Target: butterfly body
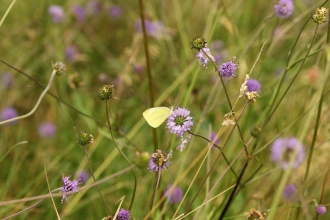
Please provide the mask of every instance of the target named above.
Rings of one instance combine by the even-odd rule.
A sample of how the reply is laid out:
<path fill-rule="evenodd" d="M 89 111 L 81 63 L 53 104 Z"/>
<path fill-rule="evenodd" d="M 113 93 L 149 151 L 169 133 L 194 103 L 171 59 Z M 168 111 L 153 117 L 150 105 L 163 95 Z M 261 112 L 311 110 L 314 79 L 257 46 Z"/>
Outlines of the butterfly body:
<path fill-rule="evenodd" d="M 147 110 L 143 112 L 143 116 L 147 122 L 151 127 L 156 128 L 160 126 L 171 114 L 173 111 L 173 107 L 169 108 L 165 107 L 156 107 L 148 109 Z"/>

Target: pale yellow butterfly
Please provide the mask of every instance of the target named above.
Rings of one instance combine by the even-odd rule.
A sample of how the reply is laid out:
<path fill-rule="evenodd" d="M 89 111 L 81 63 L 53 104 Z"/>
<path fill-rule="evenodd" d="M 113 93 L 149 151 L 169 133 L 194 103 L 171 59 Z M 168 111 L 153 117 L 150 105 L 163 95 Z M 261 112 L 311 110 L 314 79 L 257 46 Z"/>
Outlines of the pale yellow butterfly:
<path fill-rule="evenodd" d="M 148 109 L 147 110 L 143 112 L 143 116 L 147 122 L 150 126 L 156 128 L 160 126 L 171 114 L 173 111 L 173 107 L 169 108 L 165 107 L 156 107 Z"/>

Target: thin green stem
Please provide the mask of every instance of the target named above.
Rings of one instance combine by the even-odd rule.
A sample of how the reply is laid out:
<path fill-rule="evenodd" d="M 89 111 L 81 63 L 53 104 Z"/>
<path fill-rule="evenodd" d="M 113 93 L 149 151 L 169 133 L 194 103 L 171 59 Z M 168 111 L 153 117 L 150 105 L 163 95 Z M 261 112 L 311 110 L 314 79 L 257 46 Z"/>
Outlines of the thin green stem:
<path fill-rule="evenodd" d="M 95 178 L 94 174 L 90 161 L 88 151 L 86 145 L 82 147 L 84 147 L 85 154 L 89 167 L 91 174 L 94 180 L 94 182 L 96 182 L 96 178 Z M 102 198 L 103 202 L 105 205 L 109 213 L 112 215 L 112 213 L 105 200 L 102 194 L 98 185 L 96 185 L 96 186 L 101 198 Z"/>
<path fill-rule="evenodd" d="M 52 84 L 54 78 L 56 74 L 56 72 L 54 69 L 51 75 L 50 79 L 47 86 L 38 99 L 36 104 L 32 110 L 28 113 L 24 115 L 13 118 L 3 121 L 0 122 L 0 125 L 8 123 L 13 121 L 20 120 L 26 118 L 30 116 L 35 112 L 43 98 L 47 92 L 50 88 Z"/>
<path fill-rule="evenodd" d="M 230 170 L 232 171 L 236 178 L 238 178 L 237 174 L 236 173 L 230 165 L 230 163 L 222 150 L 221 147 L 220 147 L 212 141 L 200 135 L 196 134 L 192 133 L 194 132 L 188 131 L 188 133 L 197 137 L 201 138 L 206 141 L 210 143 L 215 147 L 220 150 L 223 155 L 224 158 L 228 166 L 230 166 Z"/>
<path fill-rule="evenodd" d="M 150 209 L 152 212 L 155 197 L 157 193 L 158 188 L 160 183 L 161 175 L 161 168 L 159 167 L 157 174 L 157 176 L 154 189 L 153 192 L 150 203 Z"/>
<path fill-rule="evenodd" d="M 97 123 L 100 125 L 107 126 L 103 122 L 87 114 L 86 114 L 75 108 L 71 105 L 52 93 L 48 91 L 47 92 L 48 94 L 59 101 L 63 104 L 67 106 L 78 113 L 88 118 L 92 119 Z M 42 85 L 36 80 L 24 72 L 11 65 L 5 61 L 1 59 L 0 58 L 0 62 L 1 62 L 11 68 L 25 76 L 37 84 L 40 88 L 44 89 L 46 88 Z"/>
<path fill-rule="evenodd" d="M 154 95 L 152 79 L 151 69 L 149 52 L 148 45 L 148 38 L 146 30 L 145 21 L 144 11 L 143 0 L 139 0 L 139 5 L 140 15 L 143 33 L 144 46 L 146 62 L 147 72 L 149 87 L 149 92 L 150 106 L 153 107 L 154 107 Z M 153 128 L 153 138 L 154 146 L 154 150 L 155 152 L 158 148 L 157 132 L 155 128 Z"/>
<path fill-rule="evenodd" d="M 13 0 L 9 6 L 5 13 L 0 21 L 0 27 L 1 27 L 4 21 L 14 5 L 16 1 L 17 0 Z"/>
<path fill-rule="evenodd" d="M 131 164 L 128 159 L 123 152 L 119 147 L 116 142 L 113 133 L 112 128 L 110 122 L 108 107 L 108 100 L 106 100 L 106 114 L 108 125 L 112 139 L 115 145 L 115 146 L 120 153 L 124 158 L 129 166 L 131 166 Z M 130 170 L 132 171 L 134 178 L 134 185 L 133 192 L 130 204 L 128 210 L 131 210 L 132 206 L 133 205 L 136 192 L 137 184 L 137 180 L 136 175 L 134 169 Z"/>
<path fill-rule="evenodd" d="M 20 142 L 11 147 L 0 159 L 0 163 L 14 148 L 15 150 L 15 146 L 16 147 L 23 144 L 27 144 L 29 142 L 25 141 L 21 141 L 23 142 Z"/>

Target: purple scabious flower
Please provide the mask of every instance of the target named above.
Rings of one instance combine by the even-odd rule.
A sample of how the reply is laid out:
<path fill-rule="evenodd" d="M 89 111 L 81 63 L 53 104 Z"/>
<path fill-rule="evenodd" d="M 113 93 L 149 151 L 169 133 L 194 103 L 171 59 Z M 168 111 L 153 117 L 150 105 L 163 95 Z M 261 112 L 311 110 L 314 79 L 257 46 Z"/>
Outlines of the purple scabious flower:
<path fill-rule="evenodd" d="M 283 195 L 282 193 L 283 198 L 289 201 L 294 202 L 297 200 L 297 191 L 298 191 L 296 187 L 292 184 L 287 184 L 289 185 L 286 185 L 283 191 Z"/>
<path fill-rule="evenodd" d="M 316 212 L 320 215 L 324 215 L 327 211 L 326 207 L 322 205 L 318 205 L 317 207 L 316 205 Z"/>
<path fill-rule="evenodd" d="M 113 18 L 120 18 L 123 12 L 121 7 L 117 5 L 114 5 L 110 7 L 109 10 L 109 15 Z"/>
<path fill-rule="evenodd" d="M 1 85 L 4 87 L 8 88 L 12 86 L 13 82 L 13 78 L 10 73 L 6 72 L 4 72 L 0 74 L 1 78 Z"/>
<path fill-rule="evenodd" d="M 238 68 L 238 64 L 235 64 L 233 60 L 222 64 L 219 68 L 219 72 L 222 78 L 231 79 L 231 78 L 235 78 L 237 76 L 236 73 L 236 69 Z"/>
<path fill-rule="evenodd" d="M 52 18 L 53 22 L 56 23 L 60 23 L 63 19 L 65 15 L 63 8 L 57 5 L 51 5 L 48 10 L 48 12 Z"/>
<path fill-rule="evenodd" d="M 89 14 L 95 15 L 99 14 L 102 8 L 102 6 L 100 2 L 96 0 L 91 0 L 87 2 L 86 9 L 86 13 Z"/>
<path fill-rule="evenodd" d="M 140 74 L 138 73 L 142 73 L 143 72 L 145 68 L 143 64 L 136 63 L 138 64 L 134 64 L 133 69 L 134 72 Z"/>
<path fill-rule="evenodd" d="M 260 92 L 261 86 L 258 80 L 251 78 L 247 80 L 246 85 L 249 93 L 250 92 Z"/>
<path fill-rule="evenodd" d="M 272 150 L 271 159 L 275 162 L 279 164 L 284 170 L 288 168 L 289 167 L 289 163 L 293 153 L 297 149 L 298 152 L 293 164 L 293 168 L 298 168 L 305 158 L 305 149 L 303 145 L 296 138 L 292 137 L 288 138 L 280 138 L 275 141 L 272 146 Z"/>
<path fill-rule="evenodd" d="M 291 16 L 293 12 L 294 8 L 293 1 L 291 0 L 279 0 L 277 5 L 274 6 L 276 15 L 281 18 L 286 18 Z"/>
<path fill-rule="evenodd" d="M 154 27 L 152 22 L 147 19 L 145 19 L 145 25 L 147 34 L 150 36 L 154 30 Z M 136 21 L 135 28 L 135 29 L 138 33 L 142 34 L 143 30 L 142 29 L 142 24 L 140 19 L 137 23 Z"/>
<path fill-rule="evenodd" d="M 168 153 L 163 152 L 160 150 L 156 150 L 156 152 L 151 155 L 149 162 L 149 168 L 150 172 L 154 171 L 157 172 L 161 170 L 165 169 L 172 163 L 168 160 L 172 157 L 172 150 L 171 152 L 167 154 Z"/>
<path fill-rule="evenodd" d="M 63 186 L 61 190 L 64 194 L 62 198 L 61 203 L 63 203 L 64 199 L 68 202 L 67 196 L 66 194 L 70 192 L 77 192 L 78 190 L 78 185 L 81 185 L 80 180 L 76 180 L 70 181 L 70 176 L 66 177 L 65 177 L 63 173 L 62 176 Z"/>
<path fill-rule="evenodd" d="M 78 22 L 80 22 L 80 23 L 84 21 L 85 17 L 85 13 L 84 8 L 78 5 L 74 5 L 72 8 L 72 12 L 74 13 L 76 17 Z"/>
<path fill-rule="evenodd" d="M 209 57 L 214 61 L 215 63 L 215 60 L 211 53 L 209 48 L 205 47 L 200 50 L 199 51 L 196 55 L 196 56 L 199 60 L 199 64 L 205 69 L 207 69 L 207 64 L 210 60 Z M 205 54 L 206 54 L 209 56 L 208 58 Z"/>
<path fill-rule="evenodd" d="M 87 182 L 89 178 L 89 174 L 85 171 L 84 172 L 83 170 L 79 172 L 78 175 L 78 179 L 80 179 L 82 183 L 86 183 Z"/>
<path fill-rule="evenodd" d="M 130 211 L 128 210 L 124 210 L 126 209 L 121 208 L 117 215 L 116 220 L 129 220 L 130 218 Z"/>
<path fill-rule="evenodd" d="M 67 61 L 72 62 L 76 60 L 78 52 L 76 47 L 74 46 L 67 46 L 65 49 L 65 54 L 66 60 L 69 60 Z"/>
<path fill-rule="evenodd" d="M 1 121 L 4 121 L 14 118 L 18 116 L 17 110 L 15 108 L 9 107 L 7 107 L 2 110 L 0 115 Z M 9 125 L 13 125 L 17 123 L 17 121 L 13 121 L 8 123 Z"/>
<path fill-rule="evenodd" d="M 168 118 L 167 121 L 167 127 L 171 133 L 175 134 L 179 137 L 183 138 L 183 136 L 186 132 L 190 130 L 190 129 L 193 125 L 192 118 L 190 115 L 190 111 L 188 109 L 178 107 L 180 108 L 175 109 L 172 113 Z"/>
<path fill-rule="evenodd" d="M 219 136 L 218 138 L 216 138 L 217 134 L 213 132 L 211 132 L 210 136 L 210 140 L 212 144 L 214 141 L 214 144 L 218 144 L 220 140 Z M 214 145 L 211 147 L 216 147 Z"/>
<path fill-rule="evenodd" d="M 53 123 L 49 122 L 44 122 L 40 124 L 38 128 L 38 132 L 41 137 L 50 138 L 54 136 L 56 132 L 56 127 Z"/>
<path fill-rule="evenodd" d="M 174 188 L 172 190 L 170 185 L 169 187 L 168 185 L 167 190 L 165 193 L 166 198 L 168 199 L 170 204 L 175 204 L 180 202 L 182 198 L 183 192 L 181 188 L 177 186 Z"/>

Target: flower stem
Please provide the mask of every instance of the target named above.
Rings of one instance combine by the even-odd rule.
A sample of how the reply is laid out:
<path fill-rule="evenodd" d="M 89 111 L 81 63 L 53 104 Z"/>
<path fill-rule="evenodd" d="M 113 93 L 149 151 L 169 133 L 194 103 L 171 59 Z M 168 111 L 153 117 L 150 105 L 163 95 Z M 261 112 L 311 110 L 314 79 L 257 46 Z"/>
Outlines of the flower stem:
<path fill-rule="evenodd" d="M 56 74 L 56 72 L 54 69 L 51 75 L 50 79 L 47 86 L 42 93 L 39 98 L 36 104 L 32 110 L 28 113 L 24 115 L 13 118 L 3 121 L 0 122 L 0 125 L 8 123 L 14 121 L 29 117 L 30 116 L 35 112 L 39 105 L 41 101 L 47 92 L 50 88 L 52 84 L 54 78 Z"/>
<path fill-rule="evenodd" d="M 131 164 L 128 159 L 123 152 L 118 146 L 115 140 L 111 126 L 110 121 L 108 107 L 108 100 L 106 100 L 106 114 L 108 125 L 112 139 L 115 145 L 115 146 L 120 153 L 124 158 L 129 166 L 131 166 Z M 134 185 L 133 192 L 130 204 L 128 210 L 131 210 L 132 206 L 133 205 L 136 192 L 137 184 L 137 180 L 135 172 L 133 168 L 132 168 L 131 172 L 132 171 L 134 178 Z"/>
<path fill-rule="evenodd" d="M 156 181 L 155 185 L 151 199 L 150 204 L 150 210 L 152 210 L 154 201 L 154 199 L 156 195 L 159 185 L 161 177 L 161 168 L 159 167 Z"/>
<path fill-rule="evenodd" d="M 87 148 L 85 144 L 84 147 L 84 149 L 86 157 L 89 167 L 91 174 L 94 180 L 94 182 L 96 182 L 96 178 L 95 178 L 94 174 L 90 161 L 88 154 Z M 105 205 L 109 213 L 112 215 L 112 213 L 105 200 L 102 194 L 98 185 L 96 185 L 97 188 L 101 198 L 102 198 L 103 202 Z"/>

